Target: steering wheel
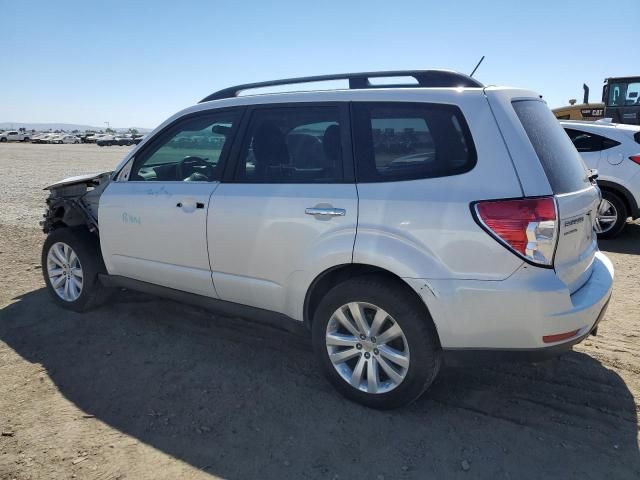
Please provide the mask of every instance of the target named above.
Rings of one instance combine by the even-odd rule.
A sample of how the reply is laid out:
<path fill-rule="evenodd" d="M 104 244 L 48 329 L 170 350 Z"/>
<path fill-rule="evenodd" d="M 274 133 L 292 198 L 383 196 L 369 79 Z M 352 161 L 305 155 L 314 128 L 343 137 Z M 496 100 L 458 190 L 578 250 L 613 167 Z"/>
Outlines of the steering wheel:
<path fill-rule="evenodd" d="M 183 180 L 185 179 L 194 173 L 198 173 L 203 174 L 201 170 L 195 167 L 201 166 L 206 168 L 201 169 L 205 171 L 207 176 L 209 175 L 211 166 L 206 160 L 200 157 L 196 156 L 187 156 L 180 161 L 176 166 L 176 178 Z"/>

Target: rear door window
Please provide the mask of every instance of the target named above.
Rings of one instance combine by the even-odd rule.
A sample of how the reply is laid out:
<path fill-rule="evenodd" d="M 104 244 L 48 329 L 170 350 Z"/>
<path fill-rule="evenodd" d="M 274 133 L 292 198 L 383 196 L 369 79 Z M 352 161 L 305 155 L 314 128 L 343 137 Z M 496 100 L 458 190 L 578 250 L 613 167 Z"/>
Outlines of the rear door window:
<path fill-rule="evenodd" d="M 476 152 L 465 120 L 460 110 L 456 106 L 421 103 L 401 103 L 380 102 L 376 103 L 353 103 L 354 133 L 356 148 L 357 176 L 359 182 L 378 182 L 407 180 L 440 177 L 464 173 L 472 169 L 476 162 Z"/>
<path fill-rule="evenodd" d="M 518 100 L 511 103 L 541 163 L 554 193 L 558 194 L 567 193 L 583 189 L 590 185 L 585 165 L 581 157 L 568 136 L 545 103 L 539 100 Z"/>
<path fill-rule="evenodd" d="M 342 182 L 344 178 L 342 145 L 343 141 L 343 130 L 339 106 L 296 106 L 292 107 L 258 108 L 253 112 L 239 155 L 240 160 L 236 169 L 234 181 L 242 183 L 327 183 Z"/>
<path fill-rule="evenodd" d="M 592 152 L 601 151 L 621 144 L 620 143 L 602 136 L 579 130 L 565 128 L 566 132 L 576 148 L 580 152 Z"/>

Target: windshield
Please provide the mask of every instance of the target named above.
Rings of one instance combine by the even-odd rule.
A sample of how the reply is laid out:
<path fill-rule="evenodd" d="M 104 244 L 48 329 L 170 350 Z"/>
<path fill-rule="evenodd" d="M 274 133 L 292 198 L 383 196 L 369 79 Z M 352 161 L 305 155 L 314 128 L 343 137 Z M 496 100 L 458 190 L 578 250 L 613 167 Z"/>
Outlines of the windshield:
<path fill-rule="evenodd" d="M 610 83 L 609 88 L 607 102 L 607 106 L 640 106 L 640 77 L 638 81 L 626 82 L 620 82 Z"/>

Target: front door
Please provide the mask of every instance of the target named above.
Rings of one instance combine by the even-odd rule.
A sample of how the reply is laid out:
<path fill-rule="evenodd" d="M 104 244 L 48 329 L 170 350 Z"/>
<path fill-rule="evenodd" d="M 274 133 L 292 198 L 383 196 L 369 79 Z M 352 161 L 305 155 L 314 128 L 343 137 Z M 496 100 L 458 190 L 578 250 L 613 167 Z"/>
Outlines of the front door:
<path fill-rule="evenodd" d="M 231 110 L 214 113 L 197 114 L 178 121 L 163 131 L 135 156 L 129 174 L 109 184 L 100 198 L 99 219 L 101 246 L 108 274 L 123 276 L 171 288 L 212 297 L 217 297 L 211 277 L 207 241 L 207 215 L 211 197 L 219 185 L 220 168 L 229 146 L 240 112 Z"/>
<path fill-rule="evenodd" d="M 279 312 L 299 318 L 306 288 L 316 275 L 324 269 L 337 264 L 351 263 L 357 223 L 357 195 L 350 158 L 346 105 L 327 104 L 321 106 L 253 107 L 242 141 L 233 154 L 236 164 L 235 169 L 225 173 L 225 179 L 213 195 L 208 217 L 209 245 L 215 286 L 221 299 Z"/>

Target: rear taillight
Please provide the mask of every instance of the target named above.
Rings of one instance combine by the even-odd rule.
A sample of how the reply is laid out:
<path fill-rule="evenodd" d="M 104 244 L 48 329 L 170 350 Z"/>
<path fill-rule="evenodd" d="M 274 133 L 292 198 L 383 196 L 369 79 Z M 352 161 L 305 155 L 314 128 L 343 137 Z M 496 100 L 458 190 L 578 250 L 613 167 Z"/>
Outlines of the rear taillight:
<path fill-rule="evenodd" d="M 629 157 L 629 159 L 636 163 L 640 165 L 640 154 L 636 155 L 633 155 Z"/>
<path fill-rule="evenodd" d="M 556 202 L 553 197 L 542 197 L 511 200 L 496 200 L 476 202 L 473 206 L 477 220 L 485 230 L 510 249 L 531 263 L 546 266 L 552 266 L 557 241 L 558 231 Z"/>

